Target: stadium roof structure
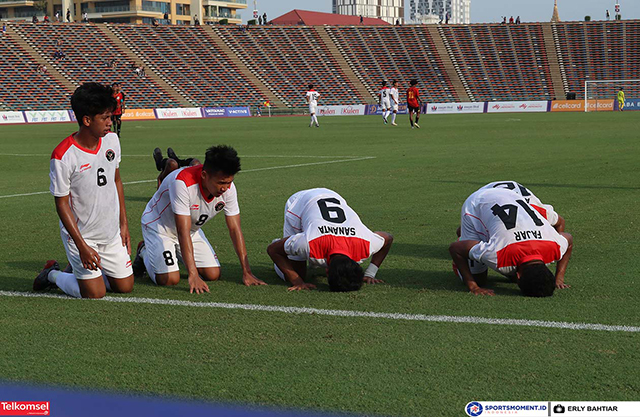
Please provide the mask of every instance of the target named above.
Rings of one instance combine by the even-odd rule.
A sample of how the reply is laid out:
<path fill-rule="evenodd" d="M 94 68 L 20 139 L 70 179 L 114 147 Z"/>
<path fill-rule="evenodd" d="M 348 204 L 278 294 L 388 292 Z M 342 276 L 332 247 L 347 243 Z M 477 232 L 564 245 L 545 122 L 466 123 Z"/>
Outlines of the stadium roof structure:
<path fill-rule="evenodd" d="M 271 23 L 277 25 L 306 25 L 311 26 L 330 25 L 334 26 L 343 25 L 360 25 L 360 17 L 356 16 L 317 12 L 301 10 L 293 10 L 285 14 L 272 20 Z M 367 26 L 376 25 L 389 25 L 389 23 L 377 18 L 368 18 L 364 17 L 362 24 Z"/>

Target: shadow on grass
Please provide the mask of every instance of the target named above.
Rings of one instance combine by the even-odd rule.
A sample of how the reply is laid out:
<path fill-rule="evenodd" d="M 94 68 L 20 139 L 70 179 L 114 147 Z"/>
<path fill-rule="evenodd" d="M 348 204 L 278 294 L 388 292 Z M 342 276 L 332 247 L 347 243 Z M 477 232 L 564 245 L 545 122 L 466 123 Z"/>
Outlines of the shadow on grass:
<path fill-rule="evenodd" d="M 449 260 L 451 259 L 447 245 L 423 244 L 408 243 L 398 242 L 394 242 L 390 252 L 394 256 L 398 255 L 401 256 L 413 257 L 421 259 L 440 259 Z M 455 234 L 453 234 L 454 238 Z"/>

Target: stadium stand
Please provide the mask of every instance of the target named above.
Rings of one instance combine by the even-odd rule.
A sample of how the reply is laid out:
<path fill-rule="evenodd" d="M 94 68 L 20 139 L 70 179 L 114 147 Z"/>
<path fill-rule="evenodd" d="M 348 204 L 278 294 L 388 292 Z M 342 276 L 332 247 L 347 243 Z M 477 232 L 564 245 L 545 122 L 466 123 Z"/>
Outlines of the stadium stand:
<path fill-rule="evenodd" d="M 341 52 L 354 71 L 360 76 L 372 97 L 376 97 L 380 87 L 381 80 L 397 80 L 401 88 L 407 87 L 409 80 L 414 78 L 422 81 L 420 85 L 424 99 L 430 101 L 447 102 L 459 100 L 430 36 L 425 27 L 363 26 L 335 26 L 328 28 L 334 41 L 341 46 Z"/>
<path fill-rule="evenodd" d="M 0 45 L 0 71 L 6 77 L 0 98 L 0 108 L 18 110 L 63 108 L 67 106 L 70 85 L 77 85 L 85 81 L 122 82 L 131 108 L 177 107 L 187 102 L 195 106 L 253 106 L 275 97 L 279 104 L 291 108 L 305 108 L 304 93 L 311 82 L 322 94 L 321 105 L 355 105 L 375 102 L 381 79 L 397 79 L 402 89 L 412 77 L 421 80 L 420 88 L 425 100 L 441 102 L 459 101 L 466 93 L 471 101 L 518 100 L 550 100 L 563 93 L 576 92 L 579 100 L 584 98 L 584 80 L 640 79 L 640 20 L 605 22 L 534 23 L 518 25 L 363 26 L 355 25 L 333 26 L 276 25 L 245 27 L 220 25 L 209 28 L 189 26 L 111 24 L 107 26 L 81 23 L 57 24 L 7 23 L 11 30 Z M 138 57 L 152 77 L 139 77 L 130 68 L 132 56 Z M 43 61 L 63 76 L 57 78 L 35 72 L 35 67 Z M 58 38 L 63 40 L 64 61 L 52 57 Z M 614 97 L 619 84 L 600 89 L 600 96 Z M 108 69 L 107 62 L 114 59 L 116 66 Z M 640 94 L 631 87 L 634 97 Z M 72 84 L 60 85 L 66 79 Z"/>
<path fill-rule="evenodd" d="M 39 63 L 6 34 L 0 43 L 0 55 L 2 80 L 2 93 L 0 97 L 0 110 L 44 110 L 65 109 L 69 107 L 69 99 L 71 92 L 51 76 L 35 71 Z"/>
<path fill-rule="evenodd" d="M 138 25 L 112 25 L 113 31 L 120 36 L 129 47 L 149 65 L 149 69 L 159 74 L 195 106 L 231 106 L 253 104 L 264 102 L 266 98 L 238 69 L 228 57 L 209 39 L 203 27 L 175 26 L 164 25 L 157 27 Z"/>
<path fill-rule="evenodd" d="M 541 24 L 524 24 L 522 25 L 481 25 L 443 26 L 439 27 L 440 33 L 445 37 L 452 59 L 457 66 L 458 73 L 473 101 L 510 100 L 517 96 L 519 100 L 548 100 L 554 98 L 554 91 Z"/>
<path fill-rule="evenodd" d="M 290 107 L 301 107 L 307 105 L 304 97 L 308 84 L 313 83 L 322 96 L 321 101 L 322 105 L 346 105 L 361 104 L 366 102 L 340 68 L 335 59 L 327 49 L 313 26 L 283 26 L 253 27 L 248 30 L 241 30 L 241 28 L 218 26 L 215 31 L 243 61 L 256 77 L 271 89 L 278 98 Z"/>
<path fill-rule="evenodd" d="M 640 53 L 640 42 L 637 38 L 640 34 L 640 21 L 614 21 L 612 22 L 570 22 L 552 25 L 560 59 L 561 72 L 566 79 L 568 91 L 575 92 L 578 98 L 584 98 L 584 80 L 613 80 L 640 79 L 640 68 L 637 64 Z M 612 86 L 599 92 L 613 98 L 617 90 L 617 86 Z"/>
<path fill-rule="evenodd" d="M 44 24 L 16 23 L 13 27 L 40 55 L 50 65 L 55 68 L 76 86 L 88 81 L 93 81 L 105 83 L 121 82 L 127 98 L 127 107 L 132 108 L 176 107 L 178 103 L 149 78 L 139 77 L 130 67 L 130 63 L 120 49 L 104 35 L 100 28 L 95 25 L 77 23 L 57 24 Z M 58 48 L 56 44 L 60 38 L 63 44 L 60 48 L 65 54 L 65 58 L 61 60 L 55 59 L 53 55 Z M 112 60 L 116 60 L 114 68 L 108 68 L 107 64 Z"/>

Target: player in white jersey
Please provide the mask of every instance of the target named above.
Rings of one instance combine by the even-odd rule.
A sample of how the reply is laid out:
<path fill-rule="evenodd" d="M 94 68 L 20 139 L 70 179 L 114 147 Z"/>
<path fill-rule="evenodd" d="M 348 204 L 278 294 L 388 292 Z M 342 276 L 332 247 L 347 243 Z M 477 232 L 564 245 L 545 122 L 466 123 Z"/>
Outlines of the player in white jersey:
<path fill-rule="evenodd" d="M 397 84 L 396 80 L 392 81 L 392 86 L 390 90 L 391 105 L 391 109 L 393 113 L 391 125 L 396 126 L 398 125 L 395 122 L 398 110 L 399 104 L 399 93 Z"/>
<path fill-rule="evenodd" d="M 118 136 L 110 131 L 112 123 L 111 114 L 116 105 L 112 88 L 95 83 L 86 83 L 76 89 L 71 98 L 71 105 L 79 125 L 79 130 L 62 141 L 53 151 L 50 163 L 50 191 L 54 195 L 56 208 L 59 217 L 62 241 L 73 273 L 61 272 L 56 261 L 48 261 L 34 282 L 33 287 L 36 291 L 45 290 L 55 285 L 69 295 L 80 298 L 102 298 L 107 289 L 123 293 L 132 292 L 134 280 L 132 273 L 130 254 L 130 238 L 125 208 L 123 187 L 119 170 L 121 152 Z"/>
<path fill-rule="evenodd" d="M 366 227 L 355 212 L 337 192 L 324 188 L 316 188 L 298 192 L 291 196 L 285 205 L 283 239 L 275 240 L 267 250 L 275 265 L 276 271 L 281 278 L 287 280 L 291 285 L 290 290 L 314 289 L 315 285 L 304 282 L 308 260 L 311 266 L 319 266 L 327 269 L 328 280 L 331 291 L 352 291 L 360 289 L 363 282 L 371 284 L 384 282 L 375 278 L 378 269 L 388 253 L 394 238 L 386 232 L 373 232 Z M 370 266 L 364 273 L 359 263 L 372 256 Z"/>
<path fill-rule="evenodd" d="M 390 90 L 388 86 L 386 81 L 382 81 L 382 85 L 381 89 L 378 94 L 380 106 L 383 114 L 383 120 L 384 124 L 388 124 L 387 118 L 391 111 L 391 105 Z"/>
<path fill-rule="evenodd" d="M 172 171 L 162 182 L 147 206 L 141 218 L 144 245 L 139 245 L 138 255 L 134 264 L 139 264 L 141 259 L 151 279 L 158 285 L 176 285 L 180 278 L 178 259 L 182 260 L 187 269 L 190 292 L 202 293 L 209 292 L 209 286 L 202 280 L 215 281 L 220 278 L 220 264 L 214 250 L 200 228 L 219 213 L 224 212 L 228 230 L 243 271 L 243 283 L 248 286 L 253 285 L 267 285 L 252 274 L 248 259 L 245 242 L 240 223 L 240 214 L 235 186 L 233 182 L 235 176 L 240 169 L 240 160 L 235 149 L 225 146 L 215 146 L 207 150 L 204 165 L 197 165 Z"/>
<path fill-rule="evenodd" d="M 552 295 L 555 288 L 569 288 L 564 282 L 564 277 L 571 254 L 573 238 L 570 234 L 556 231 L 547 219 L 558 216 L 548 205 L 546 219 L 521 196 L 511 190 L 498 188 L 482 188 L 471 195 L 464 203 L 461 214 L 461 239 L 451 244 L 449 250 L 455 264 L 470 292 L 477 294 L 494 295 L 493 291 L 479 287 L 487 277 L 487 266 L 504 275 L 516 280 L 523 294 L 527 296 L 543 297 Z M 555 276 L 545 265 L 558 261 Z"/>
<path fill-rule="evenodd" d="M 523 197 L 525 201 L 529 204 L 544 217 L 548 220 L 551 225 L 559 232 L 565 232 L 565 221 L 563 217 L 559 215 L 551 205 L 544 204 L 532 191 L 515 181 L 495 181 L 484 186 L 480 189 L 485 189 L 502 188 L 510 190 Z"/>
<path fill-rule="evenodd" d="M 313 84 L 308 85 L 309 90 L 306 94 L 306 100 L 309 106 L 309 113 L 311 117 L 311 121 L 309 127 L 311 127 L 315 124 L 316 127 L 319 127 L 319 125 L 316 113 L 317 109 L 317 101 L 320 96 L 318 92 L 314 90 Z"/>

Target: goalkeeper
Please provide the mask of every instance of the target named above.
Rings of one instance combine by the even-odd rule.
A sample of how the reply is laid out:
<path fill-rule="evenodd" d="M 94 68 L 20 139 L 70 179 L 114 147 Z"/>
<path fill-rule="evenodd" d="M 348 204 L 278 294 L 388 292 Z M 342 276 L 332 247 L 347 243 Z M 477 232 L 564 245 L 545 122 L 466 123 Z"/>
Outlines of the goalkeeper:
<path fill-rule="evenodd" d="M 618 105 L 618 109 L 619 111 L 623 111 L 625 104 L 625 96 L 623 88 L 621 87 L 617 94 Z"/>

